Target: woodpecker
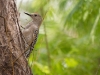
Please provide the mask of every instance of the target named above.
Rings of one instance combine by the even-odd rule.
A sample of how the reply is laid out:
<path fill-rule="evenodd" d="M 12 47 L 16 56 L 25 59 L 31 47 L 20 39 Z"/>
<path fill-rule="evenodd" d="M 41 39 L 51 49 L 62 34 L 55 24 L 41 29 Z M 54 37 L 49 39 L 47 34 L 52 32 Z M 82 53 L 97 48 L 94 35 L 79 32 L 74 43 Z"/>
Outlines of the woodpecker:
<path fill-rule="evenodd" d="M 29 25 L 25 25 L 27 26 L 22 30 L 22 32 L 25 42 L 25 56 L 28 57 L 29 57 L 30 54 L 33 49 L 38 37 L 39 29 L 42 22 L 42 18 L 38 13 L 34 13 L 30 14 L 25 12 L 25 14 L 31 17 L 32 19 L 32 21 L 27 24 Z"/>

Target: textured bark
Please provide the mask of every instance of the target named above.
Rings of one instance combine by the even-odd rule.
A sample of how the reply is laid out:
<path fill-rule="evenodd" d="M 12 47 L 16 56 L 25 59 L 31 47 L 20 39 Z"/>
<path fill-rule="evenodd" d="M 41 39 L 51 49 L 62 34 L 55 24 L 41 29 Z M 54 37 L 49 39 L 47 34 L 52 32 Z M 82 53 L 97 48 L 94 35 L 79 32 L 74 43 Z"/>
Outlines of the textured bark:
<path fill-rule="evenodd" d="M 24 43 L 21 32 L 19 27 L 18 18 L 18 16 L 19 18 L 18 13 L 15 2 L 14 0 L 0 0 L 0 75 L 32 75 L 29 67 L 28 66 L 26 58 L 21 54 L 24 52 L 25 46 L 24 48 Z"/>

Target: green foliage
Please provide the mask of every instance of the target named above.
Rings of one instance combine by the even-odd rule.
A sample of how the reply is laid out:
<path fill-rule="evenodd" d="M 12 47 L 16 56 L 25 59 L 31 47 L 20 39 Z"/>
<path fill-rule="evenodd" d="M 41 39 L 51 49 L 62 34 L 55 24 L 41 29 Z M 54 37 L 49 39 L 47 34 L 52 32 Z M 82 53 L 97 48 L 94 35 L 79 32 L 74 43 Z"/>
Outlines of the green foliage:
<path fill-rule="evenodd" d="M 44 19 L 40 29 L 40 32 L 37 43 L 36 42 L 35 48 L 31 55 L 30 54 L 29 63 L 30 65 L 33 73 L 35 74 L 33 75 L 99 75 L 100 73 L 100 65 L 100 51 L 99 53 L 100 47 L 100 39 L 99 41 L 100 35 L 100 0 L 34 0 L 28 1 L 29 2 L 22 4 L 21 8 L 26 11 L 33 12 L 38 12 L 42 15 Z"/>

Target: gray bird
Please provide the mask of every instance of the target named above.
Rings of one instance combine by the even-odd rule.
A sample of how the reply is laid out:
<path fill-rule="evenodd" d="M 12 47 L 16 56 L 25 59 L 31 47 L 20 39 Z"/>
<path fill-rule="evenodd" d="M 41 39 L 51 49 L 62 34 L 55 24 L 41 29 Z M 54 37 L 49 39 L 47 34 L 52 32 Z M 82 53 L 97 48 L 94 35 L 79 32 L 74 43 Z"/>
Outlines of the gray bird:
<path fill-rule="evenodd" d="M 38 13 L 34 13 L 30 14 L 28 13 L 24 13 L 26 14 L 32 18 L 32 20 L 22 31 L 23 36 L 25 41 L 25 53 L 26 57 L 28 57 L 33 49 L 35 44 L 37 40 L 38 35 L 40 26 L 42 22 L 42 18 Z"/>

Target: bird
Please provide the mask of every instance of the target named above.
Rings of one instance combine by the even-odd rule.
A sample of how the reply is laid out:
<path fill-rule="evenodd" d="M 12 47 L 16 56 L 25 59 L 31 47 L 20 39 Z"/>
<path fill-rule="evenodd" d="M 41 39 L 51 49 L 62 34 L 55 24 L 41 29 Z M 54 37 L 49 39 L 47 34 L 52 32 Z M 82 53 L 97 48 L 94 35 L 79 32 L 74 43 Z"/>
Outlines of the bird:
<path fill-rule="evenodd" d="M 30 13 L 30 14 L 25 12 L 24 13 L 32 18 L 32 21 L 27 24 L 26 27 L 24 27 L 23 31 L 22 29 L 22 34 L 24 38 L 25 42 L 25 56 L 28 57 L 29 57 L 29 56 L 31 53 L 33 49 L 35 44 L 36 44 L 37 38 L 38 38 L 39 30 L 40 27 L 42 22 L 42 18 L 40 14 L 36 13 Z"/>

